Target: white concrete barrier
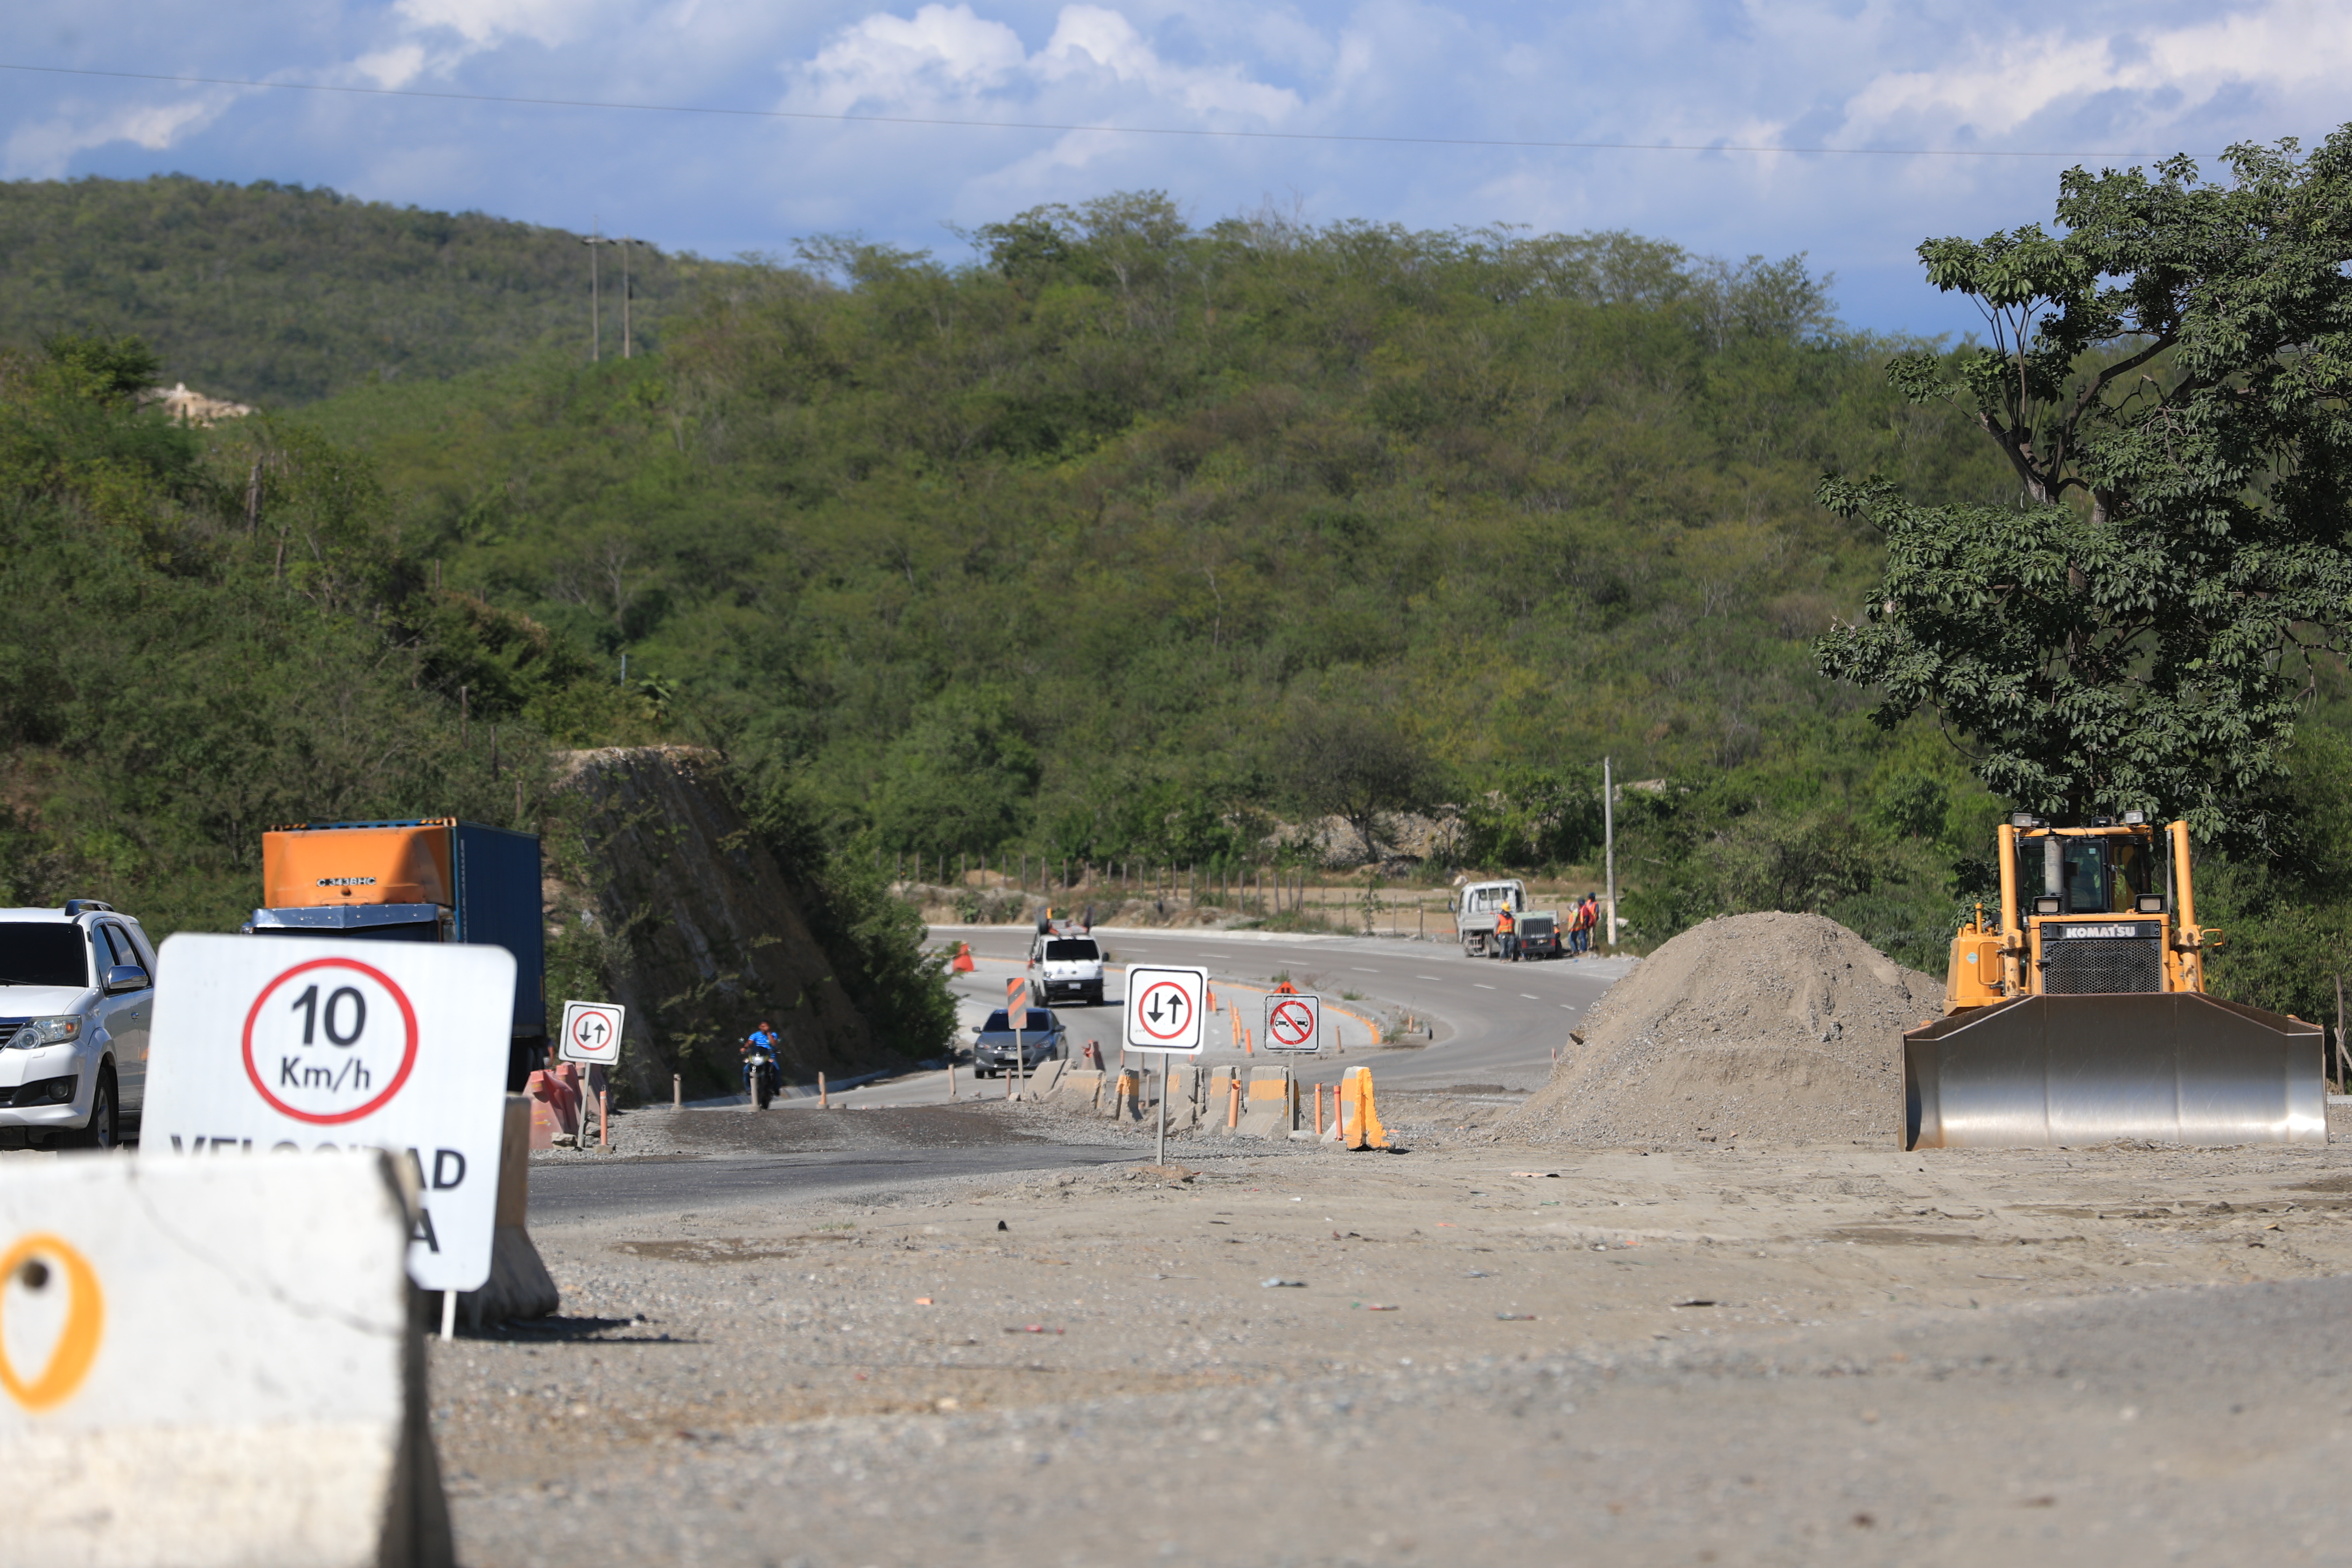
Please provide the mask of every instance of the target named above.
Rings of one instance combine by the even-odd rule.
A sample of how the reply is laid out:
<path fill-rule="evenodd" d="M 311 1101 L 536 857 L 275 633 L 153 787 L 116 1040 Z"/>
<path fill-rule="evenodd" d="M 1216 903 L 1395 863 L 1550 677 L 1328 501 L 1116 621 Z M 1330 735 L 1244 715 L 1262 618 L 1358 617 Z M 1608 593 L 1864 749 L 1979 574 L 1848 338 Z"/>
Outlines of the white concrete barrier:
<path fill-rule="evenodd" d="M 197 1162 L 72 1157 L 9 1171 L 0 1191 L 0 1559 L 20 1568 L 437 1568 L 453 1561 L 446 1505 L 426 1417 L 423 1354 L 406 1270 L 410 1218 L 390 1156 L 375 1152 Z"/>

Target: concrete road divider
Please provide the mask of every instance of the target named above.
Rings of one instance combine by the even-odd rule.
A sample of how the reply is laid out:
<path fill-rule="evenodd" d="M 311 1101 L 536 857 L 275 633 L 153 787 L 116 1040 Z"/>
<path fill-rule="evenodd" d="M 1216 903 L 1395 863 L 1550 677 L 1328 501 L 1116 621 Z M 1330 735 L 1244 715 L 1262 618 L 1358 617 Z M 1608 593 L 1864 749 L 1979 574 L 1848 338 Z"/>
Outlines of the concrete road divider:
<path fill-rule="evenodd" d="M 1168 1098 L 1169 1128 L 1172 1131 L 1188 1131 L 1199 1126 L 1202 1119 L 1202 1088 L 1204 1075 L 1197 1066 L 1172 1064 L 1169 1069 L 1164 1091 Z"/>
<path fill-rule="evenodd" d="M 1110 1119 L 1141 1121 L 1140 1074 L 1133 1069 L 1124 1069 L 1117 1075 L 1114 1087 L 1101 1100 L 1102 1114 Z"/>
<path fill-rule="evenodd" d="M 0 1548 L 11 1568 L 443 1568 L 455 1559 L 427 1412 L 423 1349 L 406 1266 L 412 1215 L 392 1156 L 372 1151 L 230 1161 L 131 1161 L 70 1158 L 13 1171 L 0 1187 Z"/>
<path fill-rule="evenodd" d="M 461 1294 L 457 1304 L 469 1328 L 478 1331 L 487 1324 L 551 1316 L 560 1306 L 560 1293 L 527 1231 L 529 1154 L 532 1146 L 535 1103 L 524 1095 L 508 1097 L 500 1152 L 489 1277 L 480 1288 Z"/>
<path fill-rule="evenodd" d="M 1220 1135 L 1228 1135 L 1238 1121 L 1238 1099 L 1234 1089 L 1237 1069 L 1231 1066 L 1219 1065 L 1208 1068 L 1206 1084 L 1202 1095 L 1202 1117 L 1205 1128 Z"/>
<path fill-rule="evenodd" d="M 1247 1091 L 1234 1135 L 1259 1138 L 1286 1138 L 1297 1123 L 1297 1095 L 1290 1070 L 1286 1067 L 1250 1068 Z"/>
<path fill-rule="evenodd" d="M 1062 1097 L 1075 1103 L 1082 1100 L 1089 1110 L 1097 1109 L 1103 1093 L 1104 1073 L 1100 1068 L 1074 1068 L 1064 1074 L 1059 1081 L 1059 1092 Z"/>
<path fill-rule="evenodd" d="M 1024 1092 L 1027 1098 L 1040 1100 L 1051 1097 L 1056 1092 L 1069 1065 L 1065 1058 L 1055 1058 L 1041 1063 L 1028 1080 Z"/>

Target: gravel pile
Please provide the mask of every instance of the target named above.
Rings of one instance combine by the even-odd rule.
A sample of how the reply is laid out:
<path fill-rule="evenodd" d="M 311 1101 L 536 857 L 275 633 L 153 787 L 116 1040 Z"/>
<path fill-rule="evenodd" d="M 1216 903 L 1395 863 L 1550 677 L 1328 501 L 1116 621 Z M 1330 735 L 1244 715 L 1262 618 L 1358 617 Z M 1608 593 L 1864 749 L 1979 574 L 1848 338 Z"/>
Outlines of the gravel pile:
<path fill-rule="evenodd" d="M 1829 1142 L 1899 1144 L 1903 1116 L 1899 1036 L 1941 1012 L 1943 983 L 1895 963 L 1845 927 L 1821 916 L 1774 912 L 1714 919 L 1675 938 L 1608 993 L 1587 1018 L 1581 1044 L 1564 1056 L 1551 1080 L 1500 1127 L 1501 1136 L 1538 1142 L 1606 1145 L 1664 1142 L 1779 1143 Z"/>

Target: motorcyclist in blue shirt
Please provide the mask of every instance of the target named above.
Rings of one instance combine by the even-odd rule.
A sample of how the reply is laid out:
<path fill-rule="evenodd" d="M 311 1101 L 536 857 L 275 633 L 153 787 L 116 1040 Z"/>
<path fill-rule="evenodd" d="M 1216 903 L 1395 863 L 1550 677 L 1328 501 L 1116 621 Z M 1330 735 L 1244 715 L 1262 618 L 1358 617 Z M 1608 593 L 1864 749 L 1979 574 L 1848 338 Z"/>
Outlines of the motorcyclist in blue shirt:
<path fill-rule="evenodd" d="M 756 1105 L 761 1099 L 756 1076 L 763 1067 L 773 1072 L 777 1067 L 780 1040 L 770 1023 L 763 1020 L 747 1038 L 742 1049 L 746 1090 Z"/>

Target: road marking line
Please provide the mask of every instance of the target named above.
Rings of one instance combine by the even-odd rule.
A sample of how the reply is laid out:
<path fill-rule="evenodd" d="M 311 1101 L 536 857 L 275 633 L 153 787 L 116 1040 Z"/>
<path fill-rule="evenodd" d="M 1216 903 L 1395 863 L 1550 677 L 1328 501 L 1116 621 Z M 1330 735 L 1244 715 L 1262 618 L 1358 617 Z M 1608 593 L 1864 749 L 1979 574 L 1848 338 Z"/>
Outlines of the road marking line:
<path fill-rule="evenodd" d="M 1539 1000 L 1540 998 L 1531 994 L 1519 994 L 1522 999 Z"/>
<path fill-rule="evenodd" d="M 1365 968 L 1360 966 L 1350 966 L 1351 970 L 1356 973 L 1382 973 L 1375 969 Z"/>
<path fill-rule="evenodd" d="M 1480 983 L 1474 983 L 1474 985 L 1477 988 L 1492 990 L 1496 988 L 1492 985 Z"/>
<path fill-rule="evenodd" d="M 1433 975 L 1421 974 L 1414 977 L 1425 980 L 1435 981 L 1440 978 Z"/>

